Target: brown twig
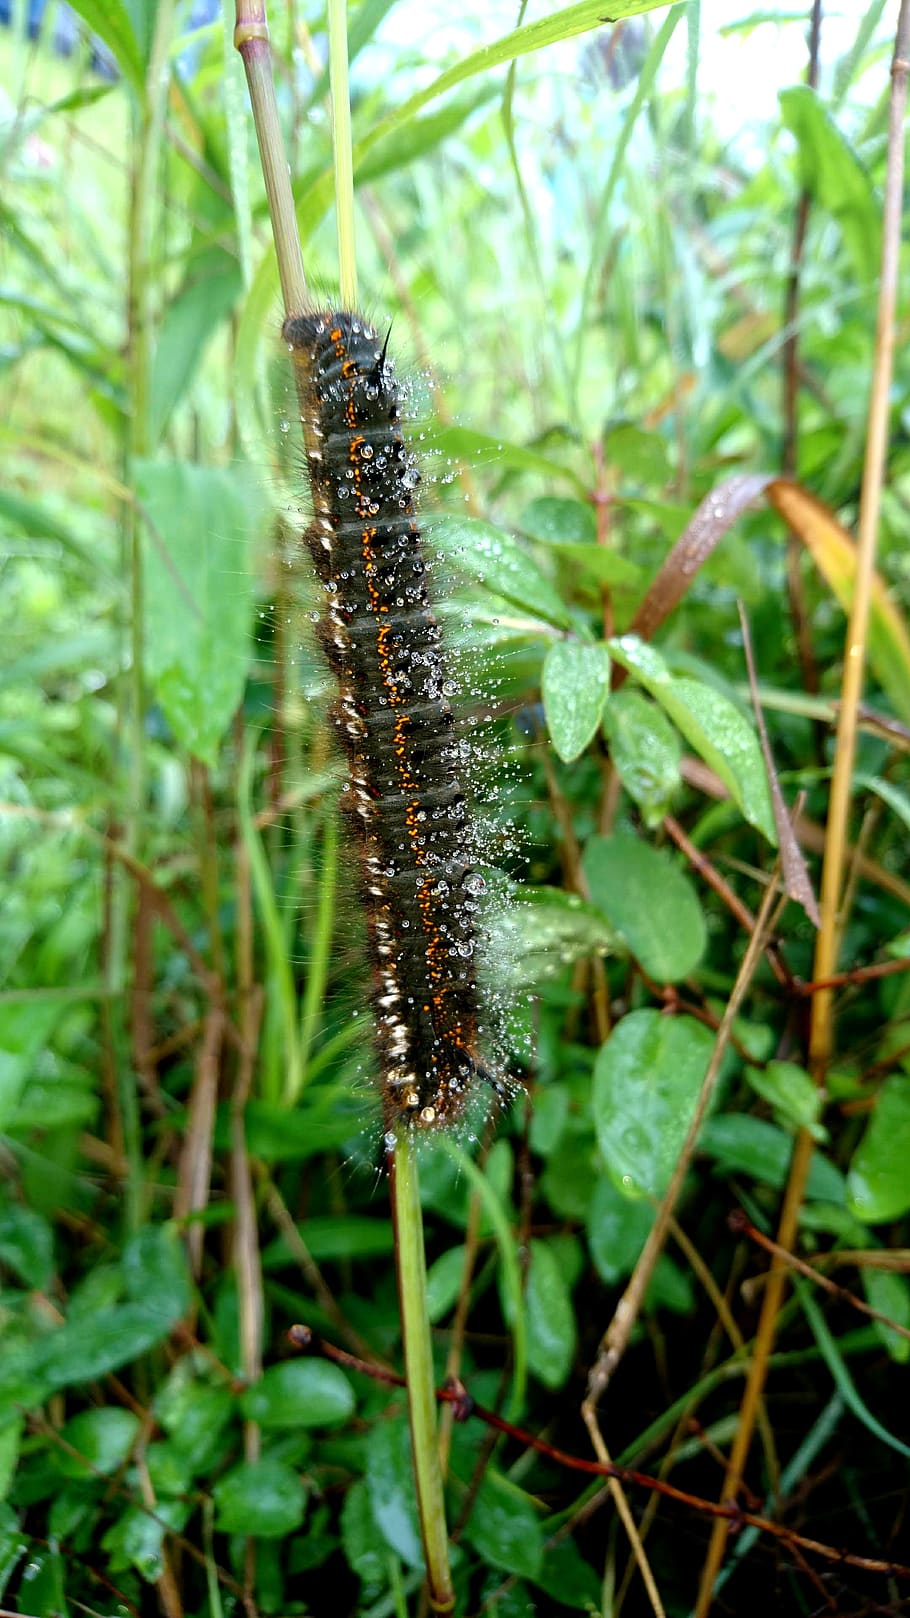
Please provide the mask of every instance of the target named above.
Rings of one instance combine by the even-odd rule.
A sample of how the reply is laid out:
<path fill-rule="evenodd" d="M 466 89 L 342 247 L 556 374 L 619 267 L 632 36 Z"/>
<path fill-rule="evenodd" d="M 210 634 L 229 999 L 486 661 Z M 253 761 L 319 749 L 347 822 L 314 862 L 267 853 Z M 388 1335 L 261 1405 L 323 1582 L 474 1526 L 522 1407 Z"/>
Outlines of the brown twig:
<path fill-rule="evenodd" d="M 565 1452 L 475 1402 L 461 1383 L 435 1390 L 436 1401 L 453 1406 L 456 1420 L 463 1421 L 473 1417 L 564 1468 L 593 1476 L 600 1476 L 654 1492 L 735 1527 L 752 1526 L 794 1549 L 810 1552 L 832 1562 L 889 1577 L 910 1580 L 910 1567 L 895 1561 L 862 1556 L 816 1541 L 771 1519 L 743 1509 L 733 1502 L 716 1502 L 694 1495 L 663 1480 L 616 1463 L 592 1460 Z M 388 1369 L 364 1362 L 316 1336 L 309 1327 L 296 1323 L 287 1334 L 294 1347 L 323 1356 L 334 1363 L 389 1386 L 406 1388 L 405 1377 Z"/>
<path fill-rule="evenodd" d="M 769 1253 L 772 1257 L 811 1281 L 830 1295 L 886 1326 L 910 1341 L 910 1330 L 887 1315 L 871 1306 L 848 1289 L 842 1287 L 817 1271 L 812 1265 L 801 1259 L 761 1232 L 752 1224 L 742 1210 L 737 1209 L 732 1212 L 729 1218 L 730 1229 L 746 1236 Z"/>

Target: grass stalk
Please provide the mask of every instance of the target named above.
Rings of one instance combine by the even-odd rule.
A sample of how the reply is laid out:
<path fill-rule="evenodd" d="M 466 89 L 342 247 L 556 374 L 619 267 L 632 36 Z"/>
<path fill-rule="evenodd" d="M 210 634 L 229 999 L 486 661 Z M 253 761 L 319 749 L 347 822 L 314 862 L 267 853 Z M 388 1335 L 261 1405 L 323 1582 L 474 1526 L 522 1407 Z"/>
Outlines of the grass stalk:
<path fill-rule="evenodd" d="M 435 1387 L 427 1304 L 425 1252 L 415 1145 L 406 1129 L 400 1130 L 390 1157 L 392 1199 L 398 1281 L 413 1460 L 420 1526 L 426 1564 L 429 1599 L 434 1612 L 446 1615 L 454 1610 L 454 1594 L 449 1567 L 444 1499 L 437 1437 Z"/>
<path fill-rule="evenodd" d="M 328 0 L 328 25 L 336 216 L 339 252 L 339 275 L 340 297 L 343 307 L 354 310 L 357 306 L 358 294 L 354 226 L 354 202 L 352 136 L 350 107 L 346 0 Z"/>

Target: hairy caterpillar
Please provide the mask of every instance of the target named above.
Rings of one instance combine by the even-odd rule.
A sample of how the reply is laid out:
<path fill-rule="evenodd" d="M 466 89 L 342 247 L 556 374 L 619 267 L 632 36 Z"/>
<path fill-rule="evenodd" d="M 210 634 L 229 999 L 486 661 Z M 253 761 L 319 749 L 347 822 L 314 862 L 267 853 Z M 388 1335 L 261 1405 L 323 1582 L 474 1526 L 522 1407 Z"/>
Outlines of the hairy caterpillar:
<path fill-rule="evenodd" d="M 349 762 L 348 811 L 360 852 L 362 890 L 373 966 L 373 1003 L 386 1129 L 401 1121 L 422 1130 L 448 1125 L 460 1118 L 473 1078 L 482 1077 L 500 1097 L 508 1093 L 508 1080 L 486 1067 L 480 1054 L 483 1029 L 476 970 L 477 912 L 486 881 L 473 864 L 469 817 L 459 771 L 461 748 L 449 699 L 455 690 L 426 588 L 426 557 L 416 518 L 414 491 L 420 475 L 402 437 L 395 370 L 374 328 L 355 312 L 325 311 L 290 317 L 283 330 L 294 364 L 314 516 L 305 538 L 327 597 L 319 637 L 340 689 L 332 715 Z"/>

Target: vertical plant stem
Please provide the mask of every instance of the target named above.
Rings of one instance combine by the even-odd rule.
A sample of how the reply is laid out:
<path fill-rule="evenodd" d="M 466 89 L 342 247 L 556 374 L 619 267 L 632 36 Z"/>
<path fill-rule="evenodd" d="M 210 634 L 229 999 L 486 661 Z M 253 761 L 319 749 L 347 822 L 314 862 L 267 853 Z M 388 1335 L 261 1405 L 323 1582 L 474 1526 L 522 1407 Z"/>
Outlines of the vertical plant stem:
<path fill-rule="evenodd" d="M 244 64 L 268 200 L 285 311 L 287 315 L 301 312 L 306 306 L 307 288 L 291 184 L 274 87 L 265 0 L 236 0 L 234 43 Z"/>
<path fill-rule="evenodd" d="M 127 361 L 128 407 L 123 449 L 125 486 L 134 486 L 136 462 L 153 449 L 150 424 L 150 386 L 154 317 L 152 301 L 155 275 L 154 258 L 158 212 L 158 176 L 169 79 L 168 52 L 173 30 L 175 0 L 160 0 L 156 13 L 144 97 L 134 106 L 128 229 L 127 310 Z M 116 836 L 134 856 L 141 846 L 145 793 L 144 636 L 144 589 L 141 521 L 133 499 L 124 507 L 122 548 L 124 568 L 129 580 L 129 682 L 120 713 L 127 717 L 117 730 L 127 738 L 128 763 L 123 824 L 116 827 Z M 128 1229 L 138 1228 L 143 1179 L 139 1111 L 127 1037 L 118 1000 L 110 1023 L 111 1055 L 117 1089 L 123 1145 L 129 1165 L 125 1202 Z M 114 872 L 105 963 L 106 988 L 117 997 L 127 986 L 131 892 L 123 872 Z M 148 989 L 139 978 L 132 988 L 140 1004 Z"/>
<path fill-rule="evenodd" d="M 904 123 L 910 62 L 910 0 L 901 0 L 893 54 L 883 226 L 882 258 L 875 351 L 859 516 L 856 577 L 845 646 L 844 667 L 822 872 L 820 902 L 821 922 L 814 959 L 813 979 L 824 982 L 836 973 L 852 775 L 866 657 L 869 611 L 888 432 L 889 397 L 893 367 L 904 164 Z M 786 1264 L 780 1259 L 773 1261 L 765 1291 L 736 1437 L 729 1460 L 722 1493 L 724 1499 L 736 1498 L 742 1479 L 786 1283 Z M 809 1132 L 801 1129 L 796 1142 L 777 1235 L 778 1246 L 789 1251 L 795 1247 L 800 1211 L 815 1142 Z M 833 1048 L 833 990 L 823 989 L 813 996 L 809 1043 L 809 1068 L 818 1084 L 824 1083 Z M 695 1618 L 704 1618 L 710 1607 L 714 1583 L 723 1558 L 730 1523 L 716 1519 L 702 1575 Z"/>
<path fill-rule="evenodd" d="M 390 1186 L 396 1242 L 396 1256 L 413 1459 L 419 1515 L 431 1605 L 436 1613 L 447 1614 L 454 1610 L 454 1594 L 449 1567 L 447 1533 L 439 1450 L 437 1440 L 435 1386 L 427 1305 L 425 1256 L 416 1149 L 407 1129 L 399 1131 L 391 1156 Z"/>
<path fill-rule="evenodd" d="M 352 141 L 350 107 L 346 0 L 328 0 L 329 69 L 330 73 L 336 216 L 339 252 L 339 275 L 341 304 L 351 310 L 357 307 L 358 294 L 354 231 L 354 199 Z"/>
<path fill-rule="evenodd" d="M 128 318 L 129 414 L 126 451 L 128 484 L 132 484 L 134 461 L 151 453 L 150 398 L 151 362 L 154 321 L 152 302 L 157 217 L 158 175 L 169 78 L 168 53 L 173 31 L 175 0 L 158 0 L 144 98 L 135 113 L 129 228 Z M 127 510 L 130 581 L 131 635 L 130 780 L 126 843 L 131 852 L 136 852 L 144 801 L 143 580 L 140 518 L 134 501 Z"/>

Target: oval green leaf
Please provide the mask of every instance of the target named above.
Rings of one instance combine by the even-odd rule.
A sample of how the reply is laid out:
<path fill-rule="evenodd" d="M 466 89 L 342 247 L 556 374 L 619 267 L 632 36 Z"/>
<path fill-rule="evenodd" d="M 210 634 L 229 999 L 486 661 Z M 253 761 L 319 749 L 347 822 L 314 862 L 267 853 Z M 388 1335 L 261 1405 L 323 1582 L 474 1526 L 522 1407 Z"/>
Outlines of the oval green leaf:
<path fill-rule="evenodd" d="M 713 1033 L 688 1016 L 667 1017 L 650 1008 L 630 1013 L 619 1023 L 599 1053 L 595 1063 L 592 1105 L 599 1146 L 610 1176 L 629 1196 L 661 1196 L 667 1187 L 691 1121 L 713 1046 Z"/>
<path fill-rule="evenodd" d="M 486 522 L 461 516 L 444 515 L 433 521 L 428 531 L 428 547 L 438 546 L 459 570 L 499 596 L 539 618 L 563 629 L 571 628 L 571 619 L 557 592 L 538 566 L 512 538 Z"/>
<path fill-rule="evenodd" d="M 57 1467 L 66 1477 L 83 1479 L 99 1475 L 107 1476 L 116 1471 L 127 1458 L 140 1428 L 140 1419 L 131 1411 L 118 1407 L 103 1407 L 82 1412 L 66 1423 L 61 1432 L 61 1439 L 65 1445 L 57 1458 Z"/>
<path fill-rule="evenodd" d="M 884 1082 L 879 1092 L 874 1112 L 853 1156 L 848 1175 L 849 1203 L 854 1214 L 865 1223 L 883 1222 L 898 1218 L 910 1208 L 910 1075 L 894 1074 Z"/>
<path fill-rule="evenodd" d="M 485 1562 L 508 1573 L 533 1579 L 541 1568 L 544 1550 L 541 1524 L 531 1498 L 504 1477 L 488 1468 L 485 1473 L 464 1535 Z"/>
<path fill-rule="evenodd" d="M 672 675 L 660 654 L 635 636 L 627 635 L 608 642 L 614 658 L 650 692 L 692 747 L 721 778 L 746 819 L 776 847 L 777 839 L 765 767 L 758 738 L 749 722 L 727 697 L 712 687 L 690 677 Z"/>
<path fill-rule="evenodd" d="M 337 1425 L 347 1420 L 355 1407 L 355 1396 L 348 1380 L 338 1366 L 319 1360 L 296 1360 L 269 1367 L 258 1381 L 246 1389 L 240 1400 L 243 1415 L 267 1429 L 291 1429 Z"/>
<path fill-rule="evenodd" d="M 660 707 L 639 690 L 628 687 L 614 693 L 604 709 L 603 729 L 609 743 L 611 759 L 628 794 L 639 807 L 646 825 L 654 828 L 664 819 L 680 781 L 681 746 L 678 732 Z"/>
<path fill-rule="evenodd" d="M 570 762 L 580 756 L 597 732 L 609 692 L 610 670 L 609 654 L 603 645 L 579 641 L 556 641 L 549 649 L 543 665 L 542 692 L 545 716 L 556 751 L 564 762 Z"/>
<path fill-rule="evenodd" d="M 232 1470 L 215 1485 L 216 1523 L 220 1531 L 264 1538 L 282 1538 L 294 1532 L 302 1524 L 305 1507 L 305 1496 L 300 1478 L 291 1466 L 273 1459 L 264 1459 L 257 1462 L 242 1464 Z"/>
<path fill-rule="evenodd" d="M 650 977 L 660 982 L 676 982 L 690 975 L 705 952 L 706 934 L 704 919 L 694 886 L 666 852 L 655 849 L 631 833 L 622 830 L 609 837 L 592 836 L 585 849 L 582 864 L 592 902 L 601 910 Z"/>

